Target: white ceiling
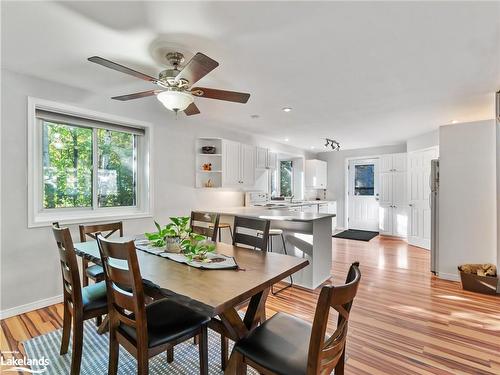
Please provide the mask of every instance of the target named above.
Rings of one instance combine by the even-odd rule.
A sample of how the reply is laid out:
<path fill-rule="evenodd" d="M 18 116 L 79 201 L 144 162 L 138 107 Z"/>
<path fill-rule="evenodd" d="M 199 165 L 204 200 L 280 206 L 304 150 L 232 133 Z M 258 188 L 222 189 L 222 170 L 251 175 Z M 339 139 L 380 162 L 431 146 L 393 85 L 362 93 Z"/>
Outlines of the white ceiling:
<path fill-rule="evenodd" d="M 272 3 L 254 2 L 2 2 L 2 67 L 111 96 L 152 89 L 148 83 L 87 62 L 87 56 L 98 55 L 153 75 L 161 70 L 161 55 L 168 49 L 176 49 L 191 55 L 199 50 L 220 62 L 220 67 L 199 82 L 200 86 L 251 92 L 249 104 L 243 105 L 198 98 L 196 102 L 203 114 L 185 119 L 202 125 L 208 121 L 224 126 L 261 134 L 282 142 L 287 137 L 290 144 L 303 148 L 323 149 L 322 137 L 337 138 L 345 149 L 398 143 L 454 120 L 467 121 L 494 117 L 493 93 L 500 88 L 500 2 L 418 2 L 371 2 L 278 2 Z M 281 111 L 286 105 L 294 108 L 289 114 Z M 167 117 L 174 115 L 166 111 L 158 105 Z M 259 119 L 251 119 L 251 114 L 259 114 Z"/>

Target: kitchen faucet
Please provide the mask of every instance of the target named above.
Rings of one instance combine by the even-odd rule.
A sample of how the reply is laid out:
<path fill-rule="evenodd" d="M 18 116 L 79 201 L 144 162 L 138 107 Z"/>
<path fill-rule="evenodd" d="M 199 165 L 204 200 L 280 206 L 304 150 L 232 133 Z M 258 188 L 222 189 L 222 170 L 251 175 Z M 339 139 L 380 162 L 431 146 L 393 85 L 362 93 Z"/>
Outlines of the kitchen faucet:
<path fill-rule="evenodd" d="M 294 196 L 295 195 L 291 195 L 290 198 L 290 203 L 292 203 Z"/>

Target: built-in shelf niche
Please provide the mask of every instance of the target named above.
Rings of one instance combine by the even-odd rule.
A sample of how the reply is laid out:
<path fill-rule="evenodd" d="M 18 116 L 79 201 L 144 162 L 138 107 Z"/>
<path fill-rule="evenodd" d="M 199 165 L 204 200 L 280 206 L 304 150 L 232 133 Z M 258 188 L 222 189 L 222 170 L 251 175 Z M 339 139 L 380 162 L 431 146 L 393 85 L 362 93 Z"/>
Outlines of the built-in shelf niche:
<path fill-rule="evenodd" d="M 197 138 L 196 145 L 196 163 L 195 167 L 196 173 L 196 188 L 208 188 L 207 184 L 210 179 L 211 183 L 211 188 L 222 188 L 222 138 L 205 137 Z M 217 149 L 214 154 L 204 154 L 201 148 L 205 146 L 213 146 Z M 203 164 L 211 164 L 211 171 L 203 170 L 203 169 Z"/>

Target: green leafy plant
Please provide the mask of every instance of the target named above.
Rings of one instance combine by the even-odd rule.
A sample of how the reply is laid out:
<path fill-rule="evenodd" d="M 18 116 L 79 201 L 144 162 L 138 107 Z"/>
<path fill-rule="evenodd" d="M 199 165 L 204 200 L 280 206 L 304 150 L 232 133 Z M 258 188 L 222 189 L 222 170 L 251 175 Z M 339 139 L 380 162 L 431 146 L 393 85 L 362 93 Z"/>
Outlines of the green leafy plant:
<path fill-rule="evenodd" d="M 190 237 L 191 233 L 190 222 L 190 217 L 170 217 L 171 222 L 165 227 L 167 230 L 167 237 L 178 237 L 181 241 L 185 239 Z"/>
<path fill-rule="evenodd" d="M 207 254 L 214 252 L 216 247 L 214 243 L 207 241 L 205 237 L 201 235 L 192 235 L 191 238 L 183 240 L 181 243 L 184 255 L 188 258 L 189 261 L 197 260 L 198 261 L 208 261 Z"/>
<path fill-rule="evenodd" d="M 170 229 L 169 231 L 168 225 L 163 228 L 155 221 L 154 222 L 155 225 L 158 230 L 158 232 L 152 233 L 145 233 L 145 237 L 149 240 L 151 245 L 155 247 L 164 247 L 166 244 L 166 239 L 168 236 Z"/>

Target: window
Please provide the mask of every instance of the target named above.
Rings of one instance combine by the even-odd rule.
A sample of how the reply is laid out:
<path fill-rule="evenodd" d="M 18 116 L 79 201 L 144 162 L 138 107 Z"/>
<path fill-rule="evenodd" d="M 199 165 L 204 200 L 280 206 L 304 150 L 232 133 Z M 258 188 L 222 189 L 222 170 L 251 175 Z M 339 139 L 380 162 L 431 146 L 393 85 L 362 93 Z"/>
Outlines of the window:
<path fill-rule="evenodd" d="M 288 160 L 280 160 L 279 163 L 280 185 L 280 195 L 284 197 L 291 197 L 293 194 L 293 165 L 292 161 Z"/>
<path fill-rule="evenodd" d="M 365 165 L 355 165 L 354 192 L 355 195 L 368 196 L 374 196 L 374 164 L 367 164 Z"/>
<path fill-rule="evenodd" d="M 138 125 L 107 115 L 92 113 L 80 110 L 77 114 L 72 106 L 70 112 L 66 106 L 47 109 L 44 105 L 38 106 L 39 100 L 31 99 L 33 115 L 29 137 L 32 153 L 30 159 L 30 226 L 45 225 L 55 220 L 66 222 L 80 222 L 88 220 L 148 216 L 150 210 L 149 187 L 149 132 L 144 124 Z"/>

